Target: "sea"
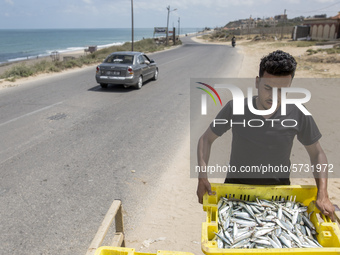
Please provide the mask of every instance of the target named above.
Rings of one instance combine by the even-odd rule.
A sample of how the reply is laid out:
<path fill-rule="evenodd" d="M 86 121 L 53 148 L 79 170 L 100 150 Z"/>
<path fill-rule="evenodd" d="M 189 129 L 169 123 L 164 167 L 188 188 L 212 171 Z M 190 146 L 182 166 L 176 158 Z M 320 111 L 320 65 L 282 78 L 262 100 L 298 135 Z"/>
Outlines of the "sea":
<path fill-rule="evenodd" d="M 11 62 L 48 56 L 54 51 L 61 53 L 83 50 L 89 46 L 96 45 L 98 49 L 111 46 L 124 44 L 126 42 L 131 42 L 131 28 L 102 28 L 94 29 L 89 29 L 0 29 L 0 64 Z M 153 38 L 154 36 L 154 28 L 134 28 L 134 41 L 142 40 L 144 38 Z M 199 28 L 180 28 L 180 34 L 192 34 L 202 30 Z M 165 36 L 157 34 L 155 36 Z"/>

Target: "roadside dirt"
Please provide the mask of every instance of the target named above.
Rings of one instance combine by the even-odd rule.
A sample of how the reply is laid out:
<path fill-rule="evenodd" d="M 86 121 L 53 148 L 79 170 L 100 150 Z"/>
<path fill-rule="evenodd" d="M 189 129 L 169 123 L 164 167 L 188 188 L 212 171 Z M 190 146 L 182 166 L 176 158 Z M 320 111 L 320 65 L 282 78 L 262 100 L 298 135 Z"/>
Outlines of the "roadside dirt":
<path fill-rule="evenodd" d="M 202 254 L 200 243 L 201 237 L 201 223 L 205 221 L 205 214 L 203 211 L 202 206 L 198 203 L 196 195 L 197 180 L 190 178 L 189 167 L 190 156 L 189 153 L 189 136 L 186 142 L 184 141 L 172 163 L 162 176 L 157 191 L 157 195 L 147 207 L 144 218 L 135 229 L 129 231 L 129 233 L 126 237 L 127 242 L 125 246 L 137 249 L 135 251 L 155 253 L 159 250 L 179 251 L 190 252 L 196 254 Z"/>

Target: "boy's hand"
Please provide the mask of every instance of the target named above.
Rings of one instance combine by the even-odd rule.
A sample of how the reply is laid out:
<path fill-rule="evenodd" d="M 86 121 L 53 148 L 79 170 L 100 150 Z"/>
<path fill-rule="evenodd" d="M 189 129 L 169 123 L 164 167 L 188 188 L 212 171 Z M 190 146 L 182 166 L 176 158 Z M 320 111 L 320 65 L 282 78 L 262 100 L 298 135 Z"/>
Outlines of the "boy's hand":
<path fill-rule="evenodd" d="M 197 190 L 198 202 L 202 204 L 203 202 L 203 197 L 206 192 L 208 192 L 208 195 L 212 195 L 213 194 L 211 190 L 211 186 L 209 180 L 205 178 L 199 178 Z"/>
<path fill-rule="evenodd" d="M 323 197 L 319 198 L 319 196 L 316 201 L 316 205 L 317 207 L 321 212 L 323 214 L 326 216 L 330 217 L 330 219 L 334 222 L 336 221 L 335 216 L 335 208 L 331 202 L 328 197 Z"/>

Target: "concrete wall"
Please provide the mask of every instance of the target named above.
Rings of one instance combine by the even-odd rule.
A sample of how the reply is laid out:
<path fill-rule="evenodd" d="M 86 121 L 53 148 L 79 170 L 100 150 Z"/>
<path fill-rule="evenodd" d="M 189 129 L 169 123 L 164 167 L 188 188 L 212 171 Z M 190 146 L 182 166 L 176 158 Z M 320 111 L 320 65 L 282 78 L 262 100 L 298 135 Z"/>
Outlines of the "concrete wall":
<path fill-rule="evenodd" d="M 304 24 L 307 25 L 311 26 L 311 39 L 316 40 L 333 40 L 339 38 L 340 21 L 337 19 L 332 19 L 328 18 L 330 19 L 313 19 L 305 20 Z"/>

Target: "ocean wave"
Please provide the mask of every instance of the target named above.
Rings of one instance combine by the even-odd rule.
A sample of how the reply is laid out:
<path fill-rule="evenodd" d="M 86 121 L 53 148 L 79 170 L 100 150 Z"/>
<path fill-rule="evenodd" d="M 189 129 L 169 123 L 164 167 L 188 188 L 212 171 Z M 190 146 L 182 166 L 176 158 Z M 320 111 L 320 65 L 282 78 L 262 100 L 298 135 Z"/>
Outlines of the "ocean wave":
<path fill-rule="evenodd" d="M 88 48 L 89 46 L 81 47 L 71 47 L 64 49 L 52 50 L 48 50 L 46 51 L 48 55 L 49 55 L 56 51 L 61 54 L 64 53 L 69 53 L 73 52 L 82 51 Z M 97 45 L 97 49 L 101 49 L 110 47 L 115 46 L 123 45 L 124 43 L 123 43 L 118 42 L 109 44 L 101 45 Z"/>
<path fill-rule="evenodd" d="M 125 44 L 122 42 L 118 42 L 114 43 L 102 45 L 97 46 L 97 48 L 102 49 L 102 48 L 106 48 L 114 46 L 119 46 Z"/>
<path fill-rule="evenodd" d="M 1 64 L 9 62 L 15 62 L 34 59 L 41 57 L 43 57 L 38 55 L 39 56 L 37 56 L 33 56 L 21 57 L 10 59 L 9 59 L 5 62 L 0 62 L 0 64 Z"/>

